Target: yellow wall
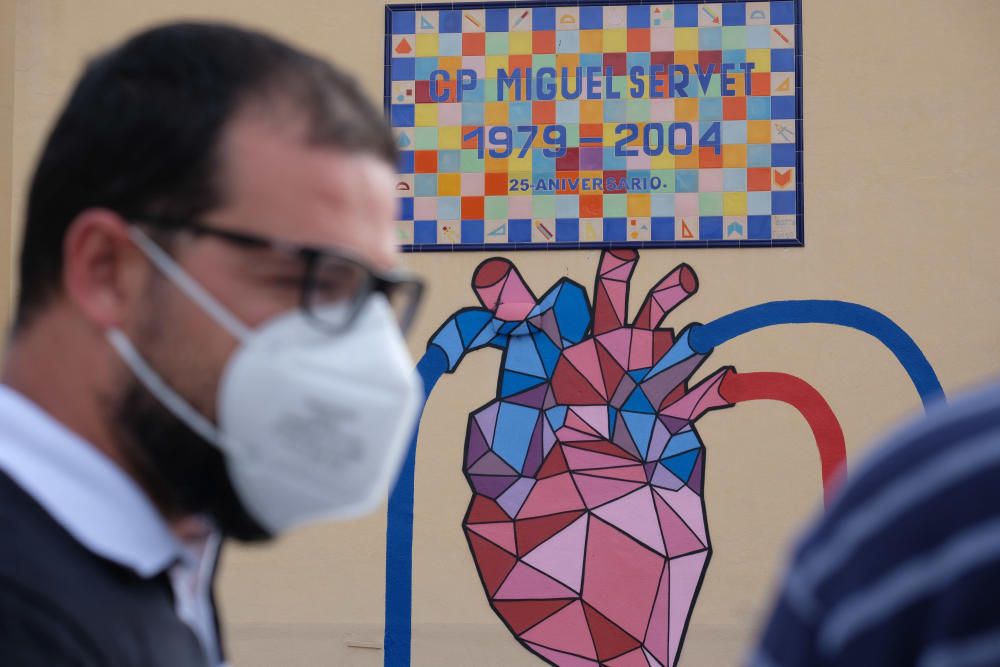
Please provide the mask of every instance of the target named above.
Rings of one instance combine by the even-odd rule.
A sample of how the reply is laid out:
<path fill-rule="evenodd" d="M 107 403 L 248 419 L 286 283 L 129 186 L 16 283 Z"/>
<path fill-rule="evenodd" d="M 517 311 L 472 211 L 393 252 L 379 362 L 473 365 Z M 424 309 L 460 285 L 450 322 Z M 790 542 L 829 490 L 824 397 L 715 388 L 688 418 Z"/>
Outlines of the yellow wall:
<path fill-rule="evenodd" d="M 981 381 L 1000 372 L 1000 233 L 996 224 L 1000 97 L 997 90 L 995 26 L 1000 25 L 1000 4 L 993 0 L 804 0 L 806 248 L 776 250 L 644 250 L 633 282 L 638 295 L 682 260 L 691 264 L 701 278 L 701 292 L 671 316 L 675 328 L 771 299 L 826 298 L 857 301 L 885 312 L 908 331 L 925 350 L 949 392 Z M 264 27 L 352 67 L 373 97 L 381 96 L 383 7 L 369 0 L 129 0 L 0 0 L 0 308 L 9 294 L 8 210 L 19 223 L 27 179 L 41 140 L 85 57 L 136 29 L 170 17 L 222 18 Z M 756 403 L 709 415 L 698 424 L 709 451 L 706 494 L 714 552 L 680 665 L 734 665 L 759 622 L 789 539 L 821 499 L 818 464 L 810 433 L 790 407 Z M 385 523 L 381 513 L 368 520 L 304 530 L 271 547 L 252 549 L 231 548 L 225 558 L 221 597 L 235 666 L 277 665 L 381 665 Z M 470 357 L 455 375 L 443 378 L 425 413 L 418 455 L 414 573 L 414 664 L 492 667 L 541 664 L 512 640 L 487 605 L 459 526 L 470 494 L 460 471 L 466 414 L 493 397 L 499 353 L 485 350 Z M 842 421 L 852 459 L 895 420 L 920 408 L 915 392 L 891 356 L 871 339 L 852 331 L 811 325 L 773 329 L 742 337 L 715 352 L 702 374 L 729 363 L 743 371 L 772 370 L 798 374 L 823 392 Z M 448 313 L 475 302 L 468 283 L 481 252 L 407 257 L 430 280 L 430 296 L 412 339 L 415 354 Z M 537 293 L 564 275 L 591 286 L 597 253 L 509 253 Z"/>

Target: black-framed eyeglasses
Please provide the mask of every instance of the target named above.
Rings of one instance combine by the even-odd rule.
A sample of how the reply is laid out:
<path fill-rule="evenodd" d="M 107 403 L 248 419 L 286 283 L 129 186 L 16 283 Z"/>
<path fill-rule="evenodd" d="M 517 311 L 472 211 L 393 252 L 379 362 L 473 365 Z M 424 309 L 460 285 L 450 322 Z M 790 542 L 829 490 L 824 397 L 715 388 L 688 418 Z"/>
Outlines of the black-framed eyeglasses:
<path fill-rule="evenodd" d="M 244 248 L 270 250 L 285 256 L 301 259 L 304 269 L 300 293 L 300 306 L 317 328 L 331 334 L 340 333 L 350 328 L 370 297 L 375 294 L 383 294 L 394 313 L 401 330 L 405 334 L 411 325 L 423 295 L 424 283 L 414 274 L 404 270 L 380 271 L 343 249 L 332 247 L 306 246 L 213 226 L 197 220 L 172 219 L 145 216 L 130 220 L 135 225 L 145 224 L 164 231 L 185 231 L 196 235 L 216 238 Z"/>

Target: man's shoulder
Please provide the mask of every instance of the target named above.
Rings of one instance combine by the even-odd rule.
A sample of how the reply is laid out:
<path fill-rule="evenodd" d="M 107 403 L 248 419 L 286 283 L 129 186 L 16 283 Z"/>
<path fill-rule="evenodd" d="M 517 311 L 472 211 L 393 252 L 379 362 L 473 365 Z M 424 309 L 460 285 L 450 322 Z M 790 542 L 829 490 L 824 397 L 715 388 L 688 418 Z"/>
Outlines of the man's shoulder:
<path fill-rule="evenodd" d="M 0 550 L 0 577 L 6 576 L 11 579 L 28 583 L 32 582 L 34 573 L 44 573 L 50 575 L 39 577 L 43 581 L 56 574 L 53 570 L 57 564 L 62 570 L 91 569 L 97 567 L 98 560 L 79 543 L 24 490 L 0 469 L 0 532 L 4 539 L 4 548 Z"/>
<path fill-rule="evenodd" d="M 831 507 L 807 533 L 798 548 L 792 575 L 792 588 L 829 604 L 871 587 L 877 582 L 903 573 L 910 566 L 922 577 L 962 541 L 993 533 L 1000 524 L 1000 384 L 957 399 L 952 405 L 933 408 L 926 417 L 902 428 L 875 449 L 866 461 L 862 462 Z M 1000 551 L 996 559 L 981 559 L 975 567 L 1000 567 Z"/>
<path fill-rule="evenodd" d="M 155 665 L 200 664 L 204 657 L 193 633 L 178 619 L 166 574 L 148 578 L 90 552 L 11 479 L 0 471 L 0 533 L 5 537 L 0 552 L 0 644 L 14 646 L 36 660 L 11 665 L 50 664 L 54 666 L 71 665 L 139 664 L 149 667 Z M 38 662 L 46 655 L 45 638 L 62 661 Z"/>
<path fill-rule="evenodd" d="M 49 598 L 22 584 L 4 577 L 0 577 L 0 642 L 3 646 L 4 664 L 10 667 L 27 667 L 45 663 L 53 667 L 96 667 L 107 663 L 107 658 L 93 636 L 71 615 Z"/>
<path fill-rule="evenodd" d="M 133 572 L 91 552 L 62 527 L 52 516 L 12 479 L 0 471 L 0 532 L 3 536 L 3 546 L 0 550 L 0 581 L 16 582 L 22 594 L 29 594 L 72 616 L 87 619 L 94 616 L 108 619 L 119 609 L 128 614 L 129 608 L 150 596 L 151 585 Z M 169 595 L 165 592 L 159 595 L 166 607 L 170 607 Z M 10 593 L 0 588 L 0 594 Z"/>
<path fill-rule="evenodd" d="M 25 492 L 0 470 L 0 532 L 3 536 L 3 546 L 0 550 L 0 642 L 4 647 L 4 663 L 17 667 L 40 664 L 41 659 L 52 665 L 96 666 L 107 662 L 89 626 L 93 619 L 96 599 L 87 594 L 88 589 L 99 597 L 107 576 L 90 554 L 77 543 Z"/>
<path fill-rule="evenodd" d="M 927 414 L 908 423 L 883 440 L 856 469 L 840 497 L 830 509 L 829 518 L 833 522 L 846 515 L 868 510 L 875 499 L 891 497 L 899 504 L 912 503 L 934 491 L 939 498 L 956 483 L 985 487 L 982 491 L 1000 494 L 1000 481 L 993 474 L 1000 474 L 1000 382 L 961 396 L 949 404 L 938 404 L 931 407 Z"/>
<path fill-rule="evenodd" d="M 904 427 L 883 442 L 854 471 L 838 497 L 800 542 L 755 664 L 916 664 L 924 649 L 936 642 L 962 641 L 1000 623 L 1000 607 L 993 603 L 993 593 L 1000 584 L 1000 384 L 955 400 L 951 405 L 932 408 L 925 417 Z"/>

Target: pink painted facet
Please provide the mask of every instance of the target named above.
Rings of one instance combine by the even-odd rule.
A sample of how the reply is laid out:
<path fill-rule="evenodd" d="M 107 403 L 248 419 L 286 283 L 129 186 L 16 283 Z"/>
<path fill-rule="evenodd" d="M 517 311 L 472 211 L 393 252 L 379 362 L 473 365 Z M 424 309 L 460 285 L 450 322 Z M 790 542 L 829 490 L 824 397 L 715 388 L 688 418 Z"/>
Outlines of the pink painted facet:
<path fill-rule="evenodd" d="M 663 410 L 663 414 L 687 420 L 695 419 L 706 411 L 715 408 L 723 407 L 730 404 L 719 394 L 719 386 L 726 370 L 704 381 L 697 386 L 693 388 L 680 399 Z"/>
<path fill-rule="evenodd" d="M 574 602 L 533 627 L 523 635 L 525 640 L 547 648 L 575 654 L 596 660 L 597 656 L 590 634 L 581 602 Z"/>
<path fill-rule="evenodd" d="M 613 456 L 580 449 L 573 447 L 564 447 L 564 453 L 571 469 L 576 470 L 584 470 L 615 467 L 630 466 L 636 464 L 632 460 L 621 457 Z"/>
<path fill-rule="evenodd" d="M 658 494 L 685 523 L 691 528 L 694 533 L 703 543 L 707 543 L 707 537 L 704 520 L 701 496 L 695 493 L 686 485 L 675 491 L 658 488 L 654 488 L 654 492 Z"/>
<path fill-rule="evenodd" d="M 558 440 L 569 443 L 573 442 L 588 441 L 592 441 L 600 438 L 591 433 L 567 426 L 563 426 L 555 433 Z M 567 414 L 567 420 L 569 420 L 569 414 Z"/>
<path fill-rule="evenodd" d="M 595 427 L 589 423 L 575 411 L 571 409 L 567 413 L 565 423 L 563 429 L 572 429 L 578 433 L 589 436 L 589 439 L 600 439 L 605 437 Z"/>
<path fill-rule="evenodd" d="M 536 302 L 530 290 L 516 271 L 513 268 L 502 282 L 502 287 L 499 297 L 499 303 L 495 311 L 498 317 L 503 320 L 514 321 L 524 319 L 534 307 Z"/>
<path fill-rule="evenodd" d="M 614 253 L 603 253 L 599 265 L 598 274 L 602 279 L 608 276 L 609 273 L 620 267 L 632 264 L 635 260 L 624 259 L 619 257 Z"/>
<path fill-rule="evenodd" d="M 667 555 L 671 558 L 684 555 L 705 549 L 705 545 L 667 504 L 660 499 L 656 497 L 656 510 L 659 526 L 666 543 Z"/>
<path fill-rule="evenodd" d="M 644 653 L 648 662 L 650 667 L 664 667 L 664 665 L 659 662 L 649 651 L 644 649 Z"/>
<path fill-rule="evenodd" d="M 664 311 L 668 312 L 688 296 L 686 291 L 678 284 L 654 292 L 654 298 L 658 306 Z"/>
<path fill-rule="evenodd" d="M 652 342 L 653 334 L 651 330 L 633 329 L 628 362 L 628 370 L 634 370 L 648 368 L 653 365 L 652 352 Z"/>
<path fill-rule="evenodd" d="M 562 584 L 543 573 L 521 562 L 518 562 L 499 588 L 495 597 L 499 600 L 512 599 L 516 600 L 525 599 L 568 598 L 573 597 L 577 594 Z"/>
<path fill-rule="evenodd" d="M 652 495 L 648 486 L 642 486 L 637 491 L 594 510 L 594 514 L 608 522 L 662 555 L 666 555 L 656 511 L 654 507 Z"/>
<path fill-rule="evenodd" d="M 659 579 L 664 559 L 639 545 L 626 535 L 601 520 L 590 517 L 583 596 L 595 609 L 631 635 L 641 637 L 645 631 L 656 591 L 654 583 Z"/>
<path fill-rule="evenodd" d="M 628 360 L 633 330 L 625 328 L 621 328 L 608 332 L 597 337 L 598 342 L 622 365 L 627 368 L 627 360 Z"/>
<path fill-rule="evenodd" d="M 693 600 L 702 575 L 708 554 L 704 551 L 694 554 L 670 560 L 671 581 L 670 592 L 670 626 L 673 630 L 670 635 L 670 648 L 669 659 L 665 664 L 674 664 L 681 637 L 693 604 Z"/>
<path fill-rule="evenodd" d="M 513 523 L 509 522 L 496 523 L 470 524 L 468 529 L 495 544 L 512 553 L 516 552 Z"/>
<path fill-rule="evenodd" d="M 600 406 L 575 406 L 569 410 L 568 415 L 575 413 L 585 423 L 599 435 L 606 440 L 609 436 L 608 419 L 608 411 L 606 407 Z"/>
<path fill-rule="evenodd" d="M 627 466 L 608 468 L 600 468 L 587 470 L 586 474 L 589 475 L 643 483 L 647 481 L 643 464 L 633 464 Z"/>
<path fill-rule="evenodd" d="M 607 667 L 650 667 L 641 648 L 629 652 L 619 657 L 606 662 Z"/>
<path fill-rule="evenodd" d="M 563 355 L 600 395 L 605 396 L 603 378 L 600 368 L 595 341 L 591 339 L 565 350 Z"/>
<path fill-rule="evenodd" d="M 627 283 L 616 281 L 604 281 L 604 286 L 607 291 L 610 301 L 614 304 L 620 304 L 624 305 L 626 303 Z"/>
<path fill-rule="evenodd" d="M 602 278 L 606 280 L 625 283 L 629 279 L 634 266 L 632 263 L 623 263 L 623 265 L 615 269 L 610 270 L 606 272 L 602 272 Z"/>
<path fill-rule="evenodd" d="M 547 540 L 524 556 L 524 561 L 566 585 L 578 593 L 580 592 L 584 559 L 584 552 L 588 518 L 583 516 L 568 527 Z M 513 529 L 510 536 L 513 538 Z"/>
<path fill-rule="evenodd" d="M 593 660 L 586 659 L 573 655 L 558 651 L 552 650 L 540 645 L 528 642 L 528 646 L 553 663 L 562 667 L 598 667 L 599 663 Z"/>
<path fill-rule="evenodd" d="M 614 500 L 620 498 L 641 488 L 641 483 L 593 477 L 586 475 L 574 475 L 574 479 L 587 507 L 592 509 Z"/>
<path fill-rule="evenodd" d="M 657 593 L 652 609 L 643 644 L 646 649 L 663 661 L 667 662 L 669 654 L 670 610 L 670 572 L 669 561 L 666 561 L 657 585 Z"/>
<path fill-rule="evenodd" d="M 477 296 L 483 305 L 488 308 L 492 308 L 499 304 L 503 288 L 506 281 L 506 277 L 492 285 L 476 288 Z"/>
<path fill-rule="evenodd" d="M 519 513 L 518 518 L 528 518 L 554 514 L 571 510 L 584 509 L 584 505 L 569 473 L 565 473 L 536 481 Z"/>

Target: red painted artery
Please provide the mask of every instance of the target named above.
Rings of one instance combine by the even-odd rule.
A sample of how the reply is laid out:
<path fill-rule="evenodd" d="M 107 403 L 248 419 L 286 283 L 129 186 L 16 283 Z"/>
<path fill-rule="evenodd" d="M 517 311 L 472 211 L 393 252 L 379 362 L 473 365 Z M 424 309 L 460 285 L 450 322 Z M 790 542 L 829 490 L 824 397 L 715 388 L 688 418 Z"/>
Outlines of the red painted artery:
<path fill-rule="evenodd" d="M 789 404 L 798 410 L 812 430 L 820 457 L 825 500 L 828 505 L 845 475 L 844 467 L 846 458 L 845 439 L 841 425 L 827 402 L 818 391 L 802 379 L 788 374 L 775 372 L 761 372 L 739 373 L 733 371 L 725 375 L 720 387 L 721 396 L 732 404 L 753 400 L 774 400 Z"/>

